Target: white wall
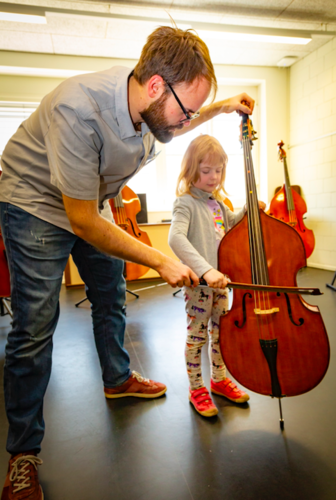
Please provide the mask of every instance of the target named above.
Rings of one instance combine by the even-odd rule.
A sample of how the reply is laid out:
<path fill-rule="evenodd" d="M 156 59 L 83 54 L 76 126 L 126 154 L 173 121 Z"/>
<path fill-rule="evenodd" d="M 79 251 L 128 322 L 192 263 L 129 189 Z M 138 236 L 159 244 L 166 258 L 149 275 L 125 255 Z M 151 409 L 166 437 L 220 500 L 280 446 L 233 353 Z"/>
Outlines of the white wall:
<path fill-rule="evenodd" d="M 308 209 L 308 216 L 304 224 L 314 231 L 316 243 L 315 249 L 308 261 L 309 266 L 332 270 L 336 270 L 336 37 L 325 45 L 294 65 L 290 70 L 290 148 L 288 152 L 288 164 L 291 183 L 301 185 Z"/>
<path fill-rule="evenodd" d="M 244 81 L 248 84 L 258 86 L 258 95 L 256 111 L 258 115 L 259 128 L 256 135 L 259 139 L 260 163 L 260 187 L 259 198 L 266 202 L 270 201 L 276 187 L 283 184 L 283 173 L 281 164 L 278 162 L 277 149 L 277 143 L 281 140 L 288 141 L 289 112 L 288 105 L 289 97 L 288 92 L 289 88 L 288 81 L 289 71 L 285 68 L 242 66 L 215 66 L 217 77 L 220 83 L 224 79 L 230 79 L 234 82 L 240 82 Z"/>

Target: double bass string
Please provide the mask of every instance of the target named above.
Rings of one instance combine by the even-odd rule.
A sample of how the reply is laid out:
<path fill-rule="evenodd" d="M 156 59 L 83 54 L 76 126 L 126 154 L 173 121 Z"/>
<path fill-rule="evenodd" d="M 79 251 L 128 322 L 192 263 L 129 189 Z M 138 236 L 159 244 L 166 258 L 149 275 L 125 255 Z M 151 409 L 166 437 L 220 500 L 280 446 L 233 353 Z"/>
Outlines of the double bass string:
<path fill-rule="evenodd" d="M 258 256 L 257 247 L 258 247 L 256 226 L 253 193 L 253 185 L 251 181 L 251 163 L 250 159 L 251 151 L 249 139 L 243 139 L 244 156 L 246 189 L 247 193 L 247 210 L 249 230 L 250 255 L 251 261 L 251 266 L 252 282 L 256 284 L 260 284 L 260 266 L 258 266 Z M 261 309 L 261 294 L 258 292 L 254 292 L 255 309 Z M 257 316 L 257 324 L 259 333 L 259 337 L 263 338 L 262 332 L 263 328 L 263 319 L 261 322 Z"/>
<path fill-rule="evenodd" d="M 297 220 L 294 202 L 288 173 L 286 157 L 284 155 L 283 160 L 285 179 L 285 187 L 287 206 L 289 217 L 289 223 L 293 226 L 297 225 Z"/>
<path fill-rule="evenodd" d="M 245 179 L 246 189 L 247 207 L 247 211 L 249 231 L 248 230 L 249 238 L 251 265 L 252 283 L 258 283 L 257 271 L 256 267 L 255 258 L 255 253 L 254 249 L 255 247 L 253 227 L 253 223 L 252 218 L 253 218 L 252 209 L 251 191 L 250 180 L 250 174 L 249 162 L 248 145 L 246 139 L 243 138 L 242 142 L 243 146 L 244 154 Z M 258 294 L 254 293 L 255 309 L 259 305 L 257 302 L 257 295 Z"/>
<path fill-rule="evenodd" d="M 118 226 L 121 225 L 122 221 L 120 215 L 120 207 L 119 209 L 120 203 L 120 194 L 118 194 L 114 199 L 114 205 L 116 213 L 116 221 L 115 221 Z"/>
<path fill-rule="evenodd" d="M 246 182 L 248 209 L 249 232 L 249 236 L 251 252 L 251 260 L 252 276 L 254 283 L 268 285 L 269 281 L 268 272 L 264 250 L 260 219 L 258 202 L 253 165 L 251 154 L 251 141 L 249 139 L 243 141 L 246 174 L 245 176 Z M 261 318 L 257 317 L 259 335 L 262 339 L 265 336 L 260 333 L 265 331 L 274 338 L 270 330 L 269 318 L 261 314 Z M 254 292 L 255 301 L 255 305 L 258 303 L 260 309 L 262 304 L 266 310 L 266 306 L 271 310 L 269 295 L 267 292 Z"/>
<path fill-rule="evenodd" d="M 251 159 L 251 164 L 250 168 L 253 173 L 251 176 L 252 189 L 254 198 L 254 217 L 255 223 L 254 230 L 256 231 L 258 244 L 257 246 L 259 271 L 261 284 L 269 285 L 269 278 L 267 265 L 264 247 L 262 229 L 261 230 L 260 212 L 258 202 L 257 191 L 255 181 L 255 176 L 253 170 L 252 157 Z M 267 315 L 262 315 L 263 325 L 263 331 L 266 331 L 268 335 L 268 340 L 271 336 L 274 338 L 273 332 L 269 331 L 274 329 L 270 327 L 271 318 Z M 270 298 L 269 293 L 263 291 L 263 303 L 264 309 L 271 309 Z"/>
<path fill-rule="evenodd" d="M 118 221 L 116 221 L 118 225 L 123 225 L 127 226 L 126 216 L 124 207 L 122 199 L 122 195 L 120 192 L 115 199 L 115 207 L 117 214 Z"/>
<path fill-rule="evenodd" d="M 255 181 L 255 177 L 253 174 L 252 179 L 254 193 L 255 199 L 254 197 L 255 202 L 254 202 L 256 218 L 256 227 L 258 228 L 259 250 L 259 259 L 261 271 L 261 275 L 262 283 L 268 285 L 270 284 L 266 257 L 264 245 L 264 241 L 262 232 L 260 216 L 260 211 L 258 203 L 257 191 Z M 268 334 L 268 339 L 275 338 L 274 329 L 272 318 L 269 314 L 261 317 L 263 317 L 265 321 L 266 330 Z M 264 302 L 264 307 L 271 311 L 271 306 L 270 295 L 268 292 L 264 292 L 263 296 Z"/>

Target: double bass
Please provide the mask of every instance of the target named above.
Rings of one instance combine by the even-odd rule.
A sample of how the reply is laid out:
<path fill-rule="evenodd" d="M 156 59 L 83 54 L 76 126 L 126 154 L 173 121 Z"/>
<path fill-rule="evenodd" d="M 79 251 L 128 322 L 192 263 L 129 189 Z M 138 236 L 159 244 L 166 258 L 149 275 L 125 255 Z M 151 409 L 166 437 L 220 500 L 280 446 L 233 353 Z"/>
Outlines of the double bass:
<path fill-rule="evenodd" d="M 220 244 L 218 252 L 219 270 L 230 277 L 233 282 L 241 283 L 235 286 L 232 308 L 220 318 L 220 347 L 225 364 L 232 375 L 241 385 L 259 394 L 270 396 L 279 400 L 280 418 L 280 428 L 284 428 L 281 403 L 282 398 L 306 393 L 318 385 L 327 371 L 330 356 L 328 336 L 318 307 L 307 303 L 302 297 L 296 282 L 297 271 L 307 264 L 302 240 L 293 227 L 266 214 L 259 208 L 251 153 L 252 141 L 255 136 L 249 116 L 242 114 L 241 139 L 244 154 L 245 176 L 247 200 L 247 211 L 243 218 L 225 235 Z"/>
<path fill-rule="evenodd" d="M 315 246 L 315 240 L 313 231 L 305 227 L 303 220 L 303 216 L 307 211 L 307 207 L 305 201 L 295 189 L 291 186 L 289 176 L 287 165 L 287 156 L 285 150 L 283 149 L 284 143 L 282 140 L 278 145 L 279 149 L 279 159 L 283 162 L 284 170 L 284 175 L 285 181 L 283 187 L 276 193 L 271 202 L 269 207 L 268 214 L 289 224 L 298 232 L 302 239 L 304 246 L 307 259 L 312 253 Z"/>
<path fill-rule="evenodd" d="M 136 216 L 141 210 L 141 206 L 138 196 L 126 185 L 119 194 L 114 198 L 109 200 L 114 219 L 117 225 L 123 229 L 130 235 L 148 246 L 152 246 L 148 234 L 140 229 L 137 224 Z M 129 281 L 136 280 L 145 274 L 149 269 L 149 267 L 129 262 L 125 262 L 125 278 Z"/>

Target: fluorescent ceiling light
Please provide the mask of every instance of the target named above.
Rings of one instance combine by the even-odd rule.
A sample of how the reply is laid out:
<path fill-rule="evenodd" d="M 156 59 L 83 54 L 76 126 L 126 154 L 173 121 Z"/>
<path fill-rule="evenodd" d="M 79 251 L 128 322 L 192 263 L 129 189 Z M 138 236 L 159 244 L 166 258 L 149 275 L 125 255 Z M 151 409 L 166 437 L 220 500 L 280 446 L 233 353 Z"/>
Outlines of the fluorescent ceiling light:
<path fill-rule="evenodd" d="M 197 30 L 198 35 L 202 38 L 211 38 L 220 40 L 241 41 L 254 42 L 258 42 L 287 44 L 291 44 L 306 45 L 313 39 L 309 38 L 293 37 L 255 34 L 243 33 L 235 33 L 220 31 L 211 31 Z"/>
<path fill-rule="evenodd" d="M 23 14 L 0 12 L 0 21 L 22 22 L 23 23 L 42 24 L 46 24 L 47 22 L 46 17 L 44 16 L 29 15 Z"/>
<path fill-rule="evenodd" d="M 101 15 L 97 15 L 93 16 L 80 14 L 72 13 L 55 12 L 46 10 L 45 13 L 47 18 L 52 17 L 62 19 L 66 18 L 71 20 L 76 19 L 83 21 L 101 21 L 109 23 L 126 23 L 130 25 L 139 26 L 145 26 L 150 28 L 154 30 L 159 26 L 167 26 L 171 27 L 171 20 L 152 20 L 147 18 L 143 21 L 141 18 L 135 19 L 131 19 L 127 17 L 112 17 Z M 190 29 L 192 28 L 191 24 L 180 23 L 178 20 L 176 24 L 179 29 L 184 30 Z"/>

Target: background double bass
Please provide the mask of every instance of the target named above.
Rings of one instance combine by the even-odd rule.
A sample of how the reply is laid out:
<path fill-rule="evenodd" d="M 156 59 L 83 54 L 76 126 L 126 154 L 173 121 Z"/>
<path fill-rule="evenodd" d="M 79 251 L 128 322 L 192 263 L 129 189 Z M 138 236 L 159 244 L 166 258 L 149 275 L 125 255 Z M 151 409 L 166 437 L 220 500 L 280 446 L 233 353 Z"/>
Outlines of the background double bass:
<path fill-rule="evenodd" d="M 148 246 L 152 246 L 149 238 L 146 232 L 140 230 L 137 224 L 136 216 L 141 210 L 141 206 L 138 196 L 126 185 L 119 194 L 114 198 L 109 200 L 110 205 L 112 210 L 115 223 L 127 232 L 127 233 Z M 149 269 L 149 267 L 125 261 L 125 277 L 127 281 L 135 280 L 146 274 Z"/>
<path fill-rule="evenodd" d="M 304 246 L 307 259 L 312 253 L 315 246 L 315 240 L 313 231 L 305 227 L 303 220 L 303 216 L 307 211 L 307 207 L 305 201 L 290 183 L 287 165 L 287 156 L 285 151 L 283 148 L 284 144 L 282 140 L 278 145 L 279 149 L 279 159 L 283 162 L 284 170 L 284 177 L 285 181 L 283 187 L 276 193 L 271 202 L 269 207 L 268 214 L 289 224 L 298 232 L 302 239 Z"/>
<path fill-rule="evenodd" d="M 247 213 L 222 239 L 218 252 L 219 270 L 228 275 L 233 282 L 263 285 L 263 291 L 240 289 L 234 291 L 232 308 L 220 320 L 220 347 L 225 364 L 232 375 L 240 384 L 257 393 L 279 398 L 281 429 L 283 425 L 281 409 L 281 397 L 303 394 L 312 389 L 321 381 L 327 370 L 329 362 L 329 343 L 325 327 L 318 307 L 306 303 L 300 295 L 277 291 L 269 286 L 283 286 L 296 287 L 296 277 L 298 270 L 307 264 L 301 238 L 291 226 L 268 215 L 259 209 L 255 181 L 251 151 L 252 140 L 254 136 L 251 122 L 247 115 L 243 115 L 241 139 L 244 153 L 245 175 L 247 199 Z"/>

